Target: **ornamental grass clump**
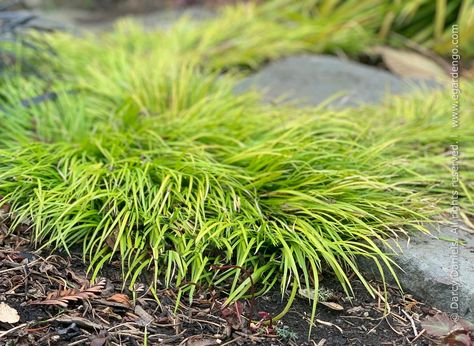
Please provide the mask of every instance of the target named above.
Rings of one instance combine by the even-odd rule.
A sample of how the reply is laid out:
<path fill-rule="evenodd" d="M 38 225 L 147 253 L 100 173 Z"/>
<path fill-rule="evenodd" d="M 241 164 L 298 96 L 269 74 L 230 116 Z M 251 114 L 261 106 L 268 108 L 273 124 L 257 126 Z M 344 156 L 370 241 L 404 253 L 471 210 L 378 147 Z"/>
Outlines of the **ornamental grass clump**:
<path fill-rule="evenodd" d="M 233 94 L 238 75 L 221 73 L 228 67 L 247 66 L 281 55 L 285 45 L 297 51 L 299 43 L 288 34 L 278 42 L 266 35 L 253 45 L 253 36 L 238 35 L 224 27 L 218 34 L 212 21 L 208 27 L 184 20 L 170 31 L 144 32 L 129 23 L 102 37 L 73 38 L 63 34 L 50 35 L 48 42 L 59 54 L 48 59 L 42 67 L 55 77 L 47 81 L 33 76 L 17 75 L 2 79 L 0 124 L 0 204 L 9 203 L 14 224 L 26 223 L 32 226 L 34 241 L 41 246 L 69 251 L 73 245 L 80 245 L 94 276 L 115 257 L 121 260 L 125 280 L 132 286 L 140 278 L 151 284 L 177 287 L 191 299 L 198 284 L 219 286 L 233 301 L 247 295 L 254 282 L 259 295 L 278 285 L 282 292 L 292 289 L 290 304 L 298 288 L 318 288 L 318 274 L 325 270 L 335 274 L 347 294 L 351 293 L 350 275 L 355 274 L 373 296 L 374 292 L 355 261 L 360 255 L 376 262 L 384 282 L 384 267 L 391 273 L 396 265 L 380 244 L 390 247 L 385 238 L 415 230 L 422 231 L 433 216 L 440 216 L 450 197 L 449 145 L 452 134 L 464 144 L 461 167 L 473 168 L 473 115 L 467 112 L 461 128 L 450 131 L 450 97 L 443 92 L 389 100 L 384 106 L 337 111 L 318 108 L 300 109 L 262 105 L 257 94 Z M 463 207 L 472 208 L 473 170 L 463 175 Z M 57 98 L 24 106 L 23 100 L 54 90 Z M 262 24 L 254 17 L 245 28 L 251 32 Z M 217 54 L 228 39 L 232 44 L 225 54 Z M 466 83 L 465 94 L 474 95 L 474 85 Z M 229 13 L 228 27 L 234 27 L 238 20 Z M 216 35 L 225 35 L 217 41 L 210 39 Z"/>

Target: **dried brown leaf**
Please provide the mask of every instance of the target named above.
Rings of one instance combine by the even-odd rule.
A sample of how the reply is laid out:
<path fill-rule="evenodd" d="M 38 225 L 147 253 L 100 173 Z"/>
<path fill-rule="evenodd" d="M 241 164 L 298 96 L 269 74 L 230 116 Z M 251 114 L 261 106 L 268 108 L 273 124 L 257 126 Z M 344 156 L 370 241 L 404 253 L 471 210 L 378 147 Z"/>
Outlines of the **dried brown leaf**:
<path fill-rule="evenodd" d="M 320 301 L 319 303 L 331 309 L 336 311 L 340 311 L 344 310 L 343 306 L 334 302 L 328 302 Z"/>
<path fill-rule="evenodd" d="M 356 307 L 349 308 L 347 311 L 347 313 L 353 315 L 360 315 L 366 310 L 361 306 L 354 306 Z"/>
<path fill-rule="evenodd" d="M 455 328 L 456 322 L 451 319 L 448 315 L 443 313 L 444 314 L 438 314 L 432 317 L 430 316 L 424 319 L 421 323 L 422 327 L 426 330 L 428 334 L 437 337 L 443 337 L 449 335 Z"/>
<path fill-rule="evenodd" d="M 430 316 L 421 321 L 421 325 L 426 330 L 427 334 L 440 339 L 443 345 L 473 346 L 471 335 L 474 330 L 474 324 L 468 321 L 462 319 L 454 320 L 445 313 L 441 313 L 434 316 Z"/>
<path fill-rule="evenodd" d="M 373 53 L 380 54 L 385 64 L 393 73 L 406 78 L 411 78 L 435 80 L 447 80 L 447 74 L 439 64 L 427 57 L 415 52 L 391 48 L 383 46 L 373 48 Z"/>
<path fill-rule="evenodd" d="M 147 313 L 143 308 L 138 305 L 137 304 L 134 311 L 137 316 L 138 314 L 139 319 L 138 323 L 144 326 L 149 324 L 154 321 L 154 317 Z"/>
<path fill-rule="evenodd" d="M 234 303 L 221 309 L 221 313 L 223 318 L 227 321 L 228 325 L 234 329 L 235 330 L 241 330 L 243 326 L 243 322 L 242 318 L 244 307 L 242 303 L 243 302 L 237 301 Z"/>
<path fill-rule="evenodd" d="M 466 346 L 473 346 L 473 341 L 470 334 L 460 331 L 458 331 L 449 336 L 445 341 L 447 345 Z"/>
<path fill-rule="evenodd" d="M 91 340 L 90 346 L 103 346 L 107 344 L 108 340 L 108 336 L 106 331 L 101 331 L 95 338 Z"/>
<path fill-rule="evenodd" d="M 118 293 L 115 294 L 107 298 L 107 300 L 112 301 L 123 304 L 129 307 L 133 306 L 128 296 L 124 294 Z"/>
<path fill-rule="evenodd" d="M 217 340 L 213 338 L 207 336 L 201 335 L 195 335 L 188 338 L 185 345 L 188 346 L 216 346 L 220 344 L 222 340 Z"/>

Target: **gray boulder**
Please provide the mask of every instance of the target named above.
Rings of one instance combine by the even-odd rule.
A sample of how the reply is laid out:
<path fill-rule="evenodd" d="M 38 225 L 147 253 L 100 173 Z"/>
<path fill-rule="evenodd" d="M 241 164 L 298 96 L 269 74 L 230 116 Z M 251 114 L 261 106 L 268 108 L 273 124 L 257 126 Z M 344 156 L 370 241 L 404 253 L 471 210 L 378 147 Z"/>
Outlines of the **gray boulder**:
<path fill-rule="evenodd" d="M 404 239 L 390 239 L 391 245 L 395 248 L 400 247 L 401 251 L 393 258 L 400 268 L 395 271 L 402 288 L 415 295 L 418 299 L 450 314 L 469 320 L 474 321 L 474 231 L 465 226 L 458 228 L 444 224 L 433 227 L 431 235 L 420 233 L 413 235 L 410 240 Z M 377 277 L 378 271 L 374 263 L 368 260 L 361 259 L 359 264 L 364 271 Z M 396 282 L 390 274 L 386 272 L 389 283 Z"/>
<path fill-rule="evenodd" d="M 381 102 L 386 94 L 399 94 L 419 88 L 427 88 L 440 87 L 434 81 L 404 80 L 386 71 L 351 61 L 347 61 L 331 56 L 318 56 L 302 55 L 291 57 L 271 63 L 255 74 L 241 81 L 236 88 L 236 92 L 242 92 L 251 88 L 255 88 L 263 92 L 264 102 L 279 102 L 296 101 L 301 105 L 318 105 L 330 99 L 329 106 L 336 108 L 355 106 L 366 103 L 370 104 Z"/>

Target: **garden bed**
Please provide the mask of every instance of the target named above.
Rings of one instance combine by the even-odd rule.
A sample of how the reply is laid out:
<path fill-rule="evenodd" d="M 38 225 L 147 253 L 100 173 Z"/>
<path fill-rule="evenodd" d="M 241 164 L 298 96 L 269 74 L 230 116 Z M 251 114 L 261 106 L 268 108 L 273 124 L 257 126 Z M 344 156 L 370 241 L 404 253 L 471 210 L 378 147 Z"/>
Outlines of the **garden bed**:
<path fill-rule="evenodd" d="M 161 289 L 156 292 L 160 301 L 159 305 L 150 292 L 147 280 L 141 279 L 134 294 L 129 290 L 122 291 L 123 282 L 120 273 L 120 262 L 113 262 L 102 270 L 96 282 L 103 283 L 96 295 L 87 299 L 75 301 L 70 300 L 66 308 L 58 304 L 48 305 L 36 305 L 31 303 L 44 301 L 47 295 L 67 287 L 78 289 L 88 282 L 86 268 L 79 253 L 73 253 L 71 258 L 58 253 L 37 252 L 31 246 L 27 232 L 23 229 L 22 236 L 6 235 L 3 230 L 0 234 L 0 296 L 6 298 L 9 305 L 20 313 L 20 324 L 13 326 L 0 322 L 0 345 L 115 345 L 143 345 L 145 337 L 150 345 L 312 345 L 429 345 L 430 341 L 418 321 L 429 315 L 435 315 L 437 311 L 411 297 L 408 292 L 402 296 L 397 288 L 389 288 L 389 312 L 380 299 L 373 299 L 360 282 L 353 281 L 354 297 L 350 302 L 341 290 L 337 280 L 329 275 L 320 281 L 325 292 L 332 292 L 326 301 L 340 305 L 344 310 L 334 310 L 322 304 L 319 305 L 311 336 L 308 342 L 311 308 L 310 302 L 301 296 L 297 298 L 289 311 L 280 321 L 253 331 L 249 330 L 247 320 L 251 299 L 242 301 L 245 307 L 241 315 L 226 315 L 220 304 L 224 303 L 224 297 L 219 294 L 217 289 L 199 289 L 198 297 L 190 307 L 184 300 L 175 314 L 176 289 Z M 280 292 L 274 290 L 256 299 L 253 308 L 256 318 L 259 311 L 275 316 L 285 308 L 286 299 L 281 299 Z"/>
<path fill-rule="evenodd" d="M 250 343 L 303 345 L 310 330 L 313 340 L 307 345 L 373 343 L 382 346 L 385 342 L 427 344 L 423 329 L 448 342 L 458 337 L 469 343 L 474 326 L 442 317 L 428 318 L 423 328 L 418 321 L 437 312 L 388 284 L 383 274 L 397 271 L 390 239 L 428 231 L 427 224 L 448 220 L 452 204 L 454 169 L 464 172 L 456 178 L 457 216 L 468 224 L 473 215 L 474 165 L 473 82 L 463 79 L 463 126 L 451 118 L 454 97 L 444 90 L 387 98 L 379 105 L 335 110 L 318 103 L 305 108 L 290 104 L 262 103 L 262 90 L 235 94 L 238 83 L 268 62 L 300 53 L 327 53 L 356 56 L 379 40 L 374 33 L 382 23 L 373 20 L 372 4 L 363 2 L 356 16 L 342 4 L 318 21 L 312 17 L 325 10 L 277 1 L 263 5 L 249 4 L 226 9 L 216 17 L 203 22 L 182 19 L 165 30 L 148 31 L 129 21 L 120 22 L 113 32 L 78 37 L 63 33 L 22 36 L 7 31 L 2 38 L 8 42 L 1 80 L 0 147 L 1 267 L 3 300 L 0 304 L 2 336 L 16 343 L 169 344 L 194 345 Z M 369 280 L 359 259 L 364 258 L 372 264 L 380 281 Z M 433 36 L 439 45 L 447 22 L 436 20 Z M 444 325 L 443 333 L 432 328 L 436 323 Z M 372 85 L 380 92 L 386 82 Z M 362 67 L 356 79 L 370 71 Z M 390 74 L 383 72 L 386 79 L 398 83 Z M 429 40 L 425 47 L 441 48 Z"/>

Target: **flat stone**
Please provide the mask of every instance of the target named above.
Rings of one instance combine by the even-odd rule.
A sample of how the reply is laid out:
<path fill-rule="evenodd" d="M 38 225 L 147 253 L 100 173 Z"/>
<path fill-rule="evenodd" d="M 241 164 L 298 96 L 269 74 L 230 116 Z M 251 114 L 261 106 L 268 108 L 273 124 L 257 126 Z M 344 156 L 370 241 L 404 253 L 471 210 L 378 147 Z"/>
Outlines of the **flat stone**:
<path fill-rule="evenodd" d="M 332 98 L 328 105 L 335 108 L 339 108 L 377 103 L 383 100 L 386 94 L 399 94 L 411 91 L 417 88 L 431 88 L 439 86 L 432 81 L 424 80 L 402 79 L 384 70 L 331 56 L 319 55 L 301 55 L 291 57 L 271 63 L 255 74 L 241 81 L 236 88 L 236 92 L 241 92 L 254 88 L 263 92 L 263 100 L 270 103 L 289 102 L 296 102 L 300 105 L 318 105 Z"/>
<path fill-rule="evenodd" d="M 403 270 L 395 269 L 399 281 L 403 289 L 415 295 L 420 301 L 431 305 L 450 314 L 456 314 L 460 317 L 469 320 L 474 320 L 474 231 L 464 226 L 457 228 L 447 225 L 437 225 L 432 231 L 432 235 L 418 233 L 409 239 L 388 240 L 395 248 L 400 247 L 401 252 L 392 258 Z M 374 262 L 361 258 L 360 263 L 362 270 L 379 278 L 378 270 Z M 394 285 L 395 281 L 390 274 L 386 272 L 388 281 Z"/>

